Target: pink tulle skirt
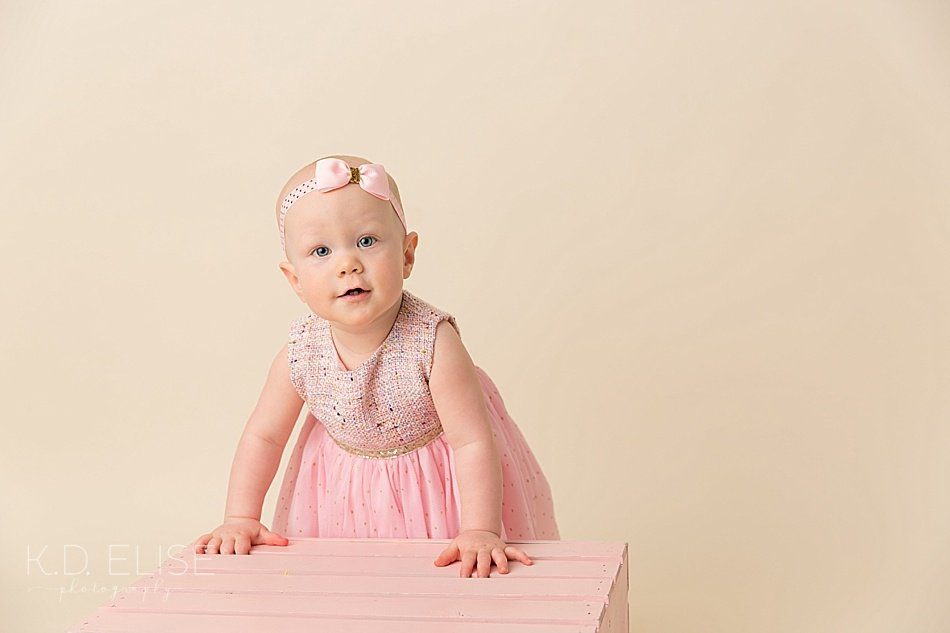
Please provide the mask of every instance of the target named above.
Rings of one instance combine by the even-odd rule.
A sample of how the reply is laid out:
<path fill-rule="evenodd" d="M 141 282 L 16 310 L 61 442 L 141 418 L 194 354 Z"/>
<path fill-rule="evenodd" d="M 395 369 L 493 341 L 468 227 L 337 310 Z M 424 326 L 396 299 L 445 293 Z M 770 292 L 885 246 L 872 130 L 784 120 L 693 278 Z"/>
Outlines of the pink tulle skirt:
<path fill-rule="evenodd" d="M 339 447 L 316 418 L 308 412 L 285 473 L 271 529 L 287 537 L 419 538 L 452 539 L 460 532 L 460 501 L 453 452 L 444 435 L 415 450 L 393 458 L 368 458 L 352 454 Z M 494 436 L 501 457 L 503 476 L 503 497 L 502 506 L 503 540 L 560 540 L 549 484 L 521 432 L 507 413 L 502 399 L 492 380 L 481 368 L 475 367 L 491 417 Z"/>

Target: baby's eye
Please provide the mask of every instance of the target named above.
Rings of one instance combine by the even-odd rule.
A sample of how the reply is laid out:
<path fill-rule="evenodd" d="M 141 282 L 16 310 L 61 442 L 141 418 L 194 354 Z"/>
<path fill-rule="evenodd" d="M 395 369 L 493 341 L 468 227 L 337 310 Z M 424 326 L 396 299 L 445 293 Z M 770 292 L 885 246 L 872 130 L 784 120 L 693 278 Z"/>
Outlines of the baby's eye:
<path fill-rule="evenodd" d="M 358 242 L 361 246 L 368 247 L 373 245 L 378 239 L 373 236 L 365 235 L 358 240 Z M 321 246 L 314 249 L 310 254 L 315 254 L 319 257 L 323 257 L 330 251 L 326 246 Z"/>

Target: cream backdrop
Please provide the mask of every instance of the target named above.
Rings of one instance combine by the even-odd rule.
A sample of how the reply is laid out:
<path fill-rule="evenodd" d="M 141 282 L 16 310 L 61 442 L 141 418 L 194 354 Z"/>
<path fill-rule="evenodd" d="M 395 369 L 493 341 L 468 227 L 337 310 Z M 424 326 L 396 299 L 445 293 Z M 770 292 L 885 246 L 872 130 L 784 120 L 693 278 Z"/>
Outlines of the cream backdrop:
<path fill-rule="evenodd" d="M 472 357 L 491 374 L 551 480 L 563 539 L 628 541 L 632 630 L 643 632 L 933 632 L 950 630 L 950 472 L 950 207 L 950 5 L 938 2 L 476 2 L 346 2 L 24 2 L 0 2 L 0 95 L 4 405 L 1 630 L 61 631 L 220 520 L 234 448 L 291 319 L 305 312 L 280 273 L 273 203 L 284 180 L 303 164 L 327 153 L 353 153 L 387 165 L 399 182 L 411 228 L 419 232 L 418 263 L 405 287 L 456 315 Z M 265 523 L 273 516 L 273 488 L 264 507 Z"/>

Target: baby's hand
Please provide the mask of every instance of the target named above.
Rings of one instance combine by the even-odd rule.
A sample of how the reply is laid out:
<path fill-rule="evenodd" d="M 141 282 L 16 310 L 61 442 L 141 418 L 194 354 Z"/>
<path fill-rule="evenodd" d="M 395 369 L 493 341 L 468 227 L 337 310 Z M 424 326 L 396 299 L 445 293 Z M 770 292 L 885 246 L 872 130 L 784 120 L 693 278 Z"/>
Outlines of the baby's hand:
<path fill-rule="evenodd" d="M 210 533 L 202 535 L 195 543 L 194 551 L 200 554 L 206 548 L 205 554 L 249 554 L 251 546 L 262 544 L 283 546 L 289 544 L 289 540 L 283 536 L 269 530 L 256 519 L 245 517 L 226 517 L 224 523 Z"/>
<path fill-rule="evenodd" d="M 434 562 L 437 567 L 450 564 L 457 560 L 462 560 L 460 577 L 469 579 L 472 575 L 477 560 L 478 577 L 489 577 L 492 561 L 496 563 L 501 574 L 509 573 L 508 564 L 508 559 L 516 559 L 527 565 L 534 564 L 523 551 L 513 546 L 507 546 L 498 535 L 490 531 L 468 530 L 460 533 L 438 557 Z"/>

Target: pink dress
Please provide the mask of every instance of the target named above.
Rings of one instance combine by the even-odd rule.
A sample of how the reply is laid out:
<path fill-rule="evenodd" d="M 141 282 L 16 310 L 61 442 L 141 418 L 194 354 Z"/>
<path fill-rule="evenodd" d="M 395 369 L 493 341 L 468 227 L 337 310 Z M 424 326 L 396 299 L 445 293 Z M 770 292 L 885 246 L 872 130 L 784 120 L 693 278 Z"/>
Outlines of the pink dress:
<path fill-rule="evenodd" d="M 403 289 L 403 299 L 391 331 L 375 353 L 358 367 L 347 371 L 338 356 L 327 321 L 313 313 L 293 320 L 288 346 L 291 380 L 309 410 L 284 476 L 271 529 L 288 537 L 422 538 L 453 539 L 460 531 L 460 498 L 452 449 L 444 435 L 428 386 L 437 324 L 445 318 L 459 331 L 455 318 Z M 475 366 L 490 415 L 503 470 L 502 540 L 560 540 L 549 484 L 518 427 L 508 415 L 501 396 L 486 372 Z"/>

